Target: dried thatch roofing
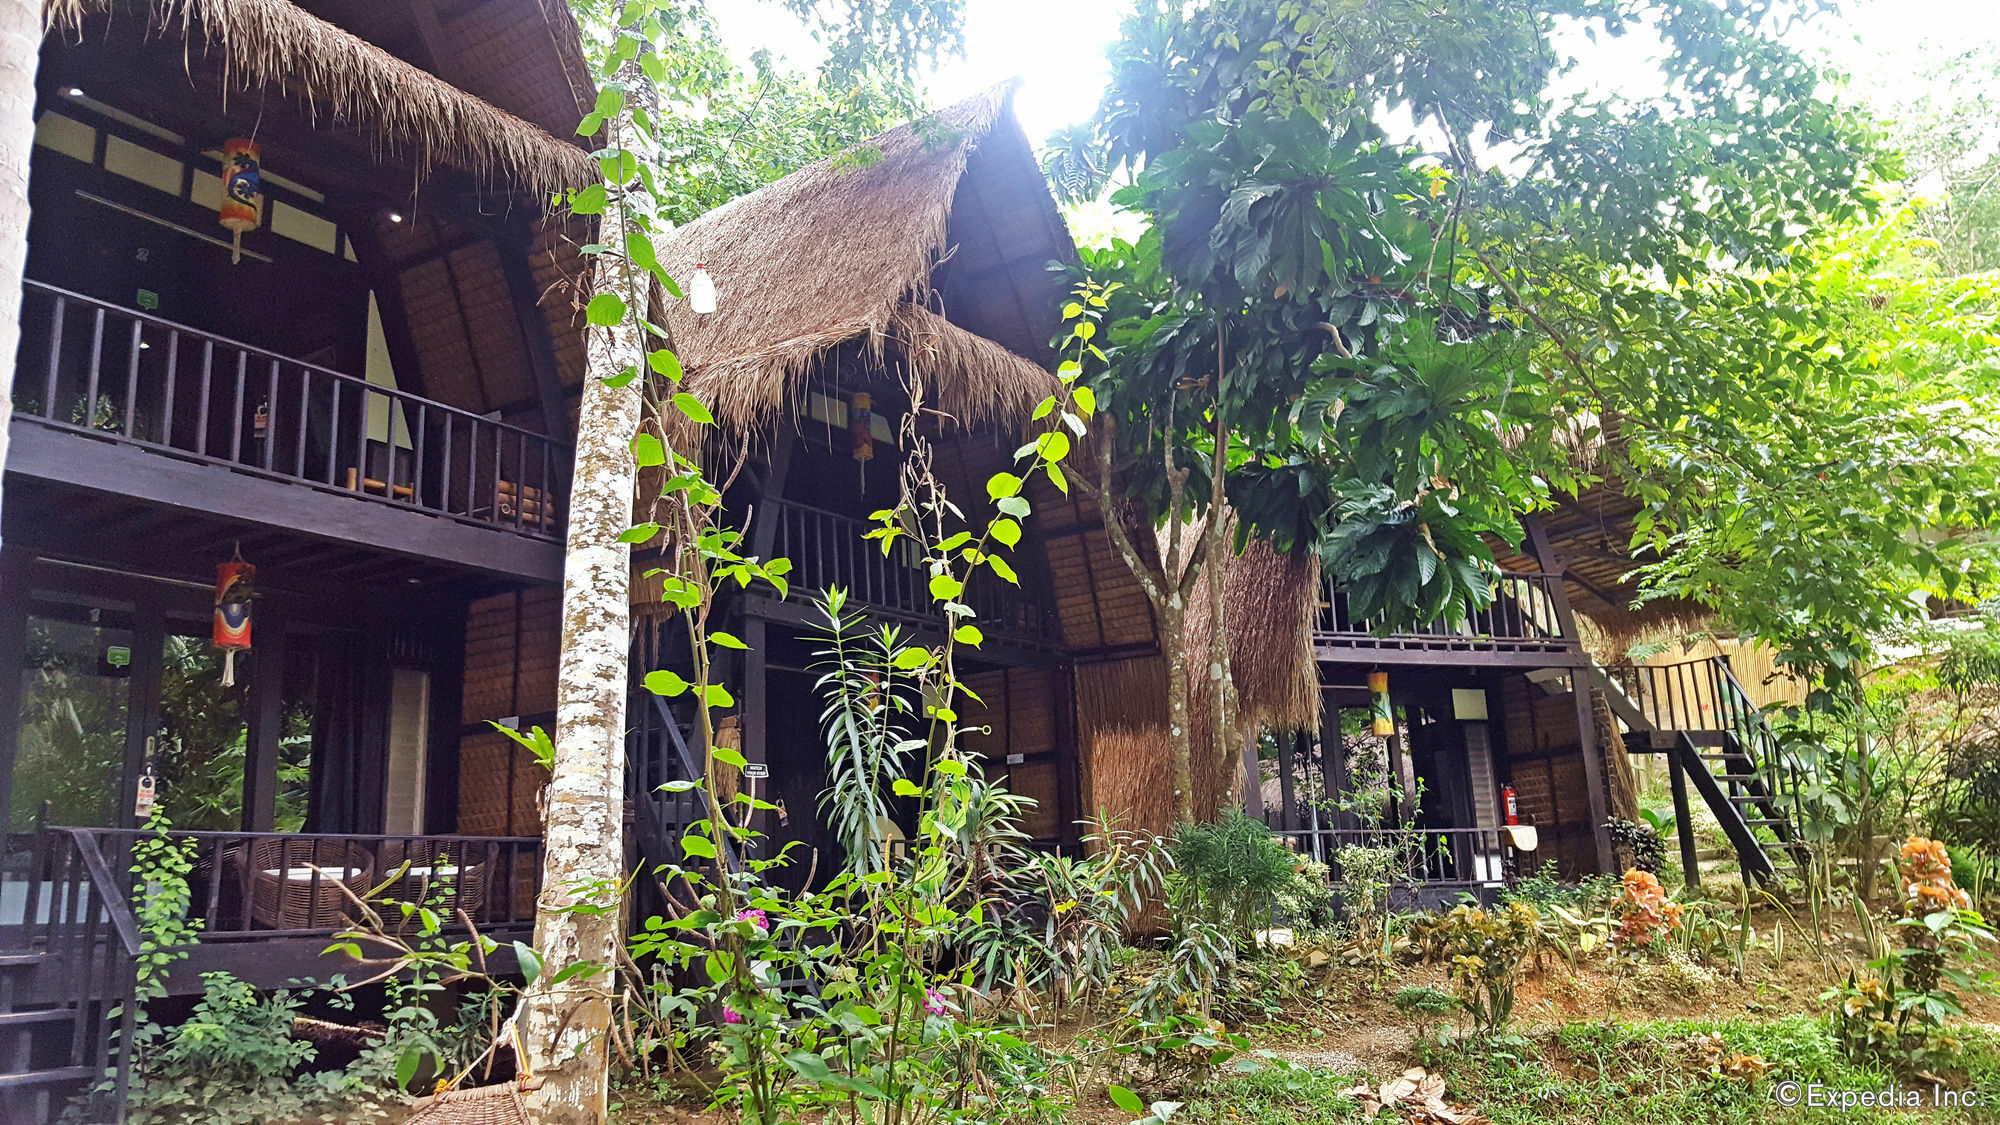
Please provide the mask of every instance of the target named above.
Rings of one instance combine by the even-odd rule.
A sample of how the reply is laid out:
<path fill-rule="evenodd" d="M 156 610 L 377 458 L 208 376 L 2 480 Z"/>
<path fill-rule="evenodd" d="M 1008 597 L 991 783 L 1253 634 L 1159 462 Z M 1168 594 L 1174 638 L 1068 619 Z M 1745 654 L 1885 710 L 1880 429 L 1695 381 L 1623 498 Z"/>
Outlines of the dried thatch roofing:
<path fill-rule="evenodd" d="M 658 256 L 674 276 L 685 278 L 703 261 L 721 294 L 718 312 L 697 318 L 676 301 L 666 315 L 691 388 L 726 428 L 754 429 L 796 405 L 817 359 L 839 345 L 857 341 L 872 359 L 894 350 L 929 379 L 931 404 L 965 427 L 1019 425 L 1054 384 L 1037 357 L 1054 327 L 1060 282 L 1051 290 L 1044 263 L 1075 253 L 1011 108 L 1011 82 L 884 134 L 839 158 L 817 162 L 676 230 Z"/>
<path fill-rule="evenodd" d="M 597 177 L 596 165 L 582 149 L 459 88 L 287 0 L 43 0 L 49 29 L 79 36 L 93 17 L 147 19 L 150 32 L 183 39 L 189 52 L 218 57 L 227 89 L 273 88 L 302 100 L 316 120 L 361 129 L 381 151 L 413 161 L 421 174 L 440 164 L 461 168 L 490 183 L 511 185 L 536 196 L 589 183 Z M 557 40 L 575 29 L 566 22 L 548 32 Z"/>

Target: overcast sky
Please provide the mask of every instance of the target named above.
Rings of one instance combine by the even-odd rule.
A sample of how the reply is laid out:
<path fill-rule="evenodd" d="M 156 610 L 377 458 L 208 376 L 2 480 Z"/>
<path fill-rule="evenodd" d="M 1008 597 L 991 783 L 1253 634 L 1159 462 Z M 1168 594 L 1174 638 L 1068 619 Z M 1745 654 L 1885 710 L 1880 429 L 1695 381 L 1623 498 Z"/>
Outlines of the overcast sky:
<path fill-rule="evenodd" d="M 1104 46 L 1114 37 L 1129 0 L 967 0 L 967 47 L 965 59 L 948 61 L 929 82 L 936 104 L 948 104 L 1017 74 L 1025 79 L 1016 107 L 1027 133 L 1038 143 L 1057 127 L 1089 118 L 1106 81 Z M 1821 21 L 1814 34 L 1837 65 L 1855 74 L 1857 88 L 1867 92 L 1894 91 L 1904 85 L 1901 78 L 1925 53 L 2000 39 L 2000 4 L 1992 0 L 1849 0 L 1840 18 Z M 744 55 L 762 46 L 802 67 L 812 65 L 817 53 L 807 32 L 772 0 L 723 0 L 710 6 L 733 50 Z M 1598 48 L 1572 79 L 1585 87 L 1615 88 L 1642 70 L 1649 49 L 1644 42 L 1629 40 Z"/>

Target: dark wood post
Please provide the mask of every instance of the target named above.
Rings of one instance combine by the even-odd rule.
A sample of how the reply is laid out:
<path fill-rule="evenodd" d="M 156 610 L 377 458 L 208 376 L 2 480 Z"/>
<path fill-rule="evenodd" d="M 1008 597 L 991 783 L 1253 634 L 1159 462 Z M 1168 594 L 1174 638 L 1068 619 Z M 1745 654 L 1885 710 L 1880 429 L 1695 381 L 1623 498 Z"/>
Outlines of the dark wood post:
<path fill-rule="evenodd" d="M 25 658 L 29 557 L 17 549 L 0 547 L 0 819 L 0 836 L 3 840 L 11 823 L 13 775 L 18 752 L 20 701 Z"/>
<path fill-rule="evenodd" d="M 286 635 L 281 617 L 270 611 L 268 599 L 257 621 L 249 698 L 250 706 L 244 776 L 242 827 L 247 831 L 269 832 L 275 830 L 276 792 L 283 721 L 283 698 L 286 664 Z"/>
<path fill-rule="evenodd" d="M 1677 739 L 1675 744 L 1667 749 L 1672 797 L 1674 806 L 1680 855 L 1686 886 L 1697 889 L 1700 885 L 1700 873 L 1696 842 L 1694 836 L 1690 805 L 1680 745 Z"/>

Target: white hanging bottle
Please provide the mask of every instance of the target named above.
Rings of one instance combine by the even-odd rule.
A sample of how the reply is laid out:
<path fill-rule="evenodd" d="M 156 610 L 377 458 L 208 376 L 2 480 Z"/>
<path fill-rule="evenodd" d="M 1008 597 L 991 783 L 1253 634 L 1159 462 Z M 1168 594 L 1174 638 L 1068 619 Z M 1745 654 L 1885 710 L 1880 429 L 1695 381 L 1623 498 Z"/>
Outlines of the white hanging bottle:
<path fill-rule="evenodd" d="M 705 268 L 705 263 L 698 261 L 696 265 L 687 290 L 690 310 L 697 314 L 710 314 L 715 312 L 717 307 L 717 293 L 713 282 Z"/>

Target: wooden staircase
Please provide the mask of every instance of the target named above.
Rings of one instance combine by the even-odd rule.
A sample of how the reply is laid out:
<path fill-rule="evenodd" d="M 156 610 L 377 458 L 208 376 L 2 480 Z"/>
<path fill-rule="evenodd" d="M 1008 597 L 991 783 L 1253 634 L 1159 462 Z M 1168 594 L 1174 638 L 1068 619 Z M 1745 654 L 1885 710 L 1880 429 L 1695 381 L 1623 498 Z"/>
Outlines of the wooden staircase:
<path fill-rule="evenodd" d="M 8 837 L 0 851 L 0 901 L 10 905 L 0 920 L 0 1125 L 53 1125 L 73 1102 L 82 1099 L 84 1122 L 120 1123 L 130 1078 L 135 1009 L 133 965 L 141 940 L 121 882 L 89 832 L 46 827 L 29 836 Z"/>
<path fill-rule="evenodd" d="M 1669 761 L 1683 862 L 1692 884 L 1700 882 L 1693 838 L 1689 828 L 1689 785 L 1711 810 L 1736 853 L 1744 875 L 1766 885 L 1778 881 L 1781 858 L 1804 872 L 1808 859 L 1795 820 L 1797 779 L 1783 755 L 1769 722 L 1735 678 L 1724 656 L 1664 666 L 1639 666 L 1610 670 L 1592 666 L 1593 685 L 1605 692 L 1613 714 L 1624 728 L 1628 752 L 1664 753 Z"/>

